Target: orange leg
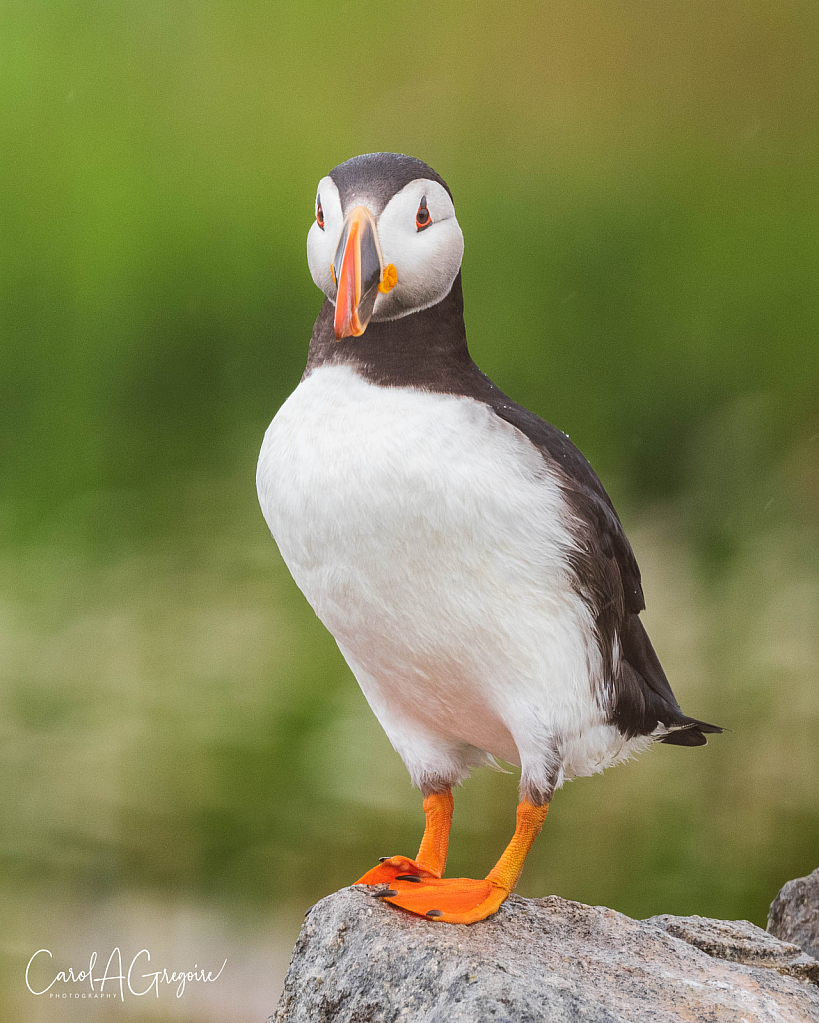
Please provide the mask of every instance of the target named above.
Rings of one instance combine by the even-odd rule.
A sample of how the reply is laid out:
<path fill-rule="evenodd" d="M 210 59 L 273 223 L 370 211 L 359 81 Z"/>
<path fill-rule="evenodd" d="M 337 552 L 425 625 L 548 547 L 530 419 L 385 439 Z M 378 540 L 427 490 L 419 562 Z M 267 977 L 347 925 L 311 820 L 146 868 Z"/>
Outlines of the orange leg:
<path fill-rule="evenodd" d="M 355 884 L 391 884 L 397 877 L 428 878 L 440 878 L 445 868 L 454 805 L 451 789 L 440 793 L 433 793 L 424 799 L 423 806 L 426 821 L 424 833 L 416 860 L 401 856 L 385 857 L 377 867 L 373 868 L 359 879 Z"/>
<path fill-rule="evenodd" d="M 516 830 L 511 841 L 495 866 L 483 881 L 464 878 L 442 879 L 438 877 L 408 878 L 398 876 L 389 882 L 390 888 L 377 896 L 412 912 L 442 922 L 468 924 L 481 920 L 495 913 L 517 884 L 526 856 L 540 831 L 548 809 L 548 804 L 538 806 L 524 801 L 518 805 Z"/>

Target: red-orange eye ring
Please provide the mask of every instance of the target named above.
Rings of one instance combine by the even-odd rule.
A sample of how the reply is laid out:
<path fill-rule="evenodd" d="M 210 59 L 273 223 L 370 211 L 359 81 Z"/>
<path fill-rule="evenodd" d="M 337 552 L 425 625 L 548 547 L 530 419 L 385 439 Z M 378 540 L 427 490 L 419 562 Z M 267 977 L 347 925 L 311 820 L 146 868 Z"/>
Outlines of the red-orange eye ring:
<path fill-rule="evenodd" d="M 416 227 L 417 231 L 422 231 L 431 225 L 432 221 L 431 216 L 427 207 L 427 197 L 424 195 L 421 199 L 418 210 L 416 214 Z"/>
<path fill-rule="evenodd" d="M 324 215 L 320 199 L 320 195 L 317 199 L 316 218 L 317 223 L 321 230 L 324 230 Z"/>

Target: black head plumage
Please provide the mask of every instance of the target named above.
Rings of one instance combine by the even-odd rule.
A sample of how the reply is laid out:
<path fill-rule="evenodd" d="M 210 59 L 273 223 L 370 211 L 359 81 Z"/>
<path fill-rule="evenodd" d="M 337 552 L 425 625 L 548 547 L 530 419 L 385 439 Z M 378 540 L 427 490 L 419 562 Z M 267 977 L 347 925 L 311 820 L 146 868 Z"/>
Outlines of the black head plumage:
<path fill-rule="evenodd" d="M 421 178 L 431 179 L 441 184 L 452 198 L 452 193 L 443 178 L 423 161 L 403 154 L 381 152 L 357 156 L 336 166 L 329 174 L 338 188 L 342 209 L 346 212 L 353 198 L 366 195 L 373 214 L 378 216 L 390 199 L 412 181 Z"/>

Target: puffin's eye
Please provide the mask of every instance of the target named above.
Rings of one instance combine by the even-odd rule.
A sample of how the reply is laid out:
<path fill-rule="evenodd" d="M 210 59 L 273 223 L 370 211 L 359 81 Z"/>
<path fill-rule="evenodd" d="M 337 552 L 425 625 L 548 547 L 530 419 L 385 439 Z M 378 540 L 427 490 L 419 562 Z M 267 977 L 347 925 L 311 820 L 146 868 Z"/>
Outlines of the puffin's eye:
<path fill-rule="evenodd" d="M 418 210 L 416 214 L 416 227 L 417 231 L 425 230 L 432 222 L 430 214 L 427 207 L 427 199 L 425 195 L 421 199 Z"/>
<path fill-rule="evenodd" d="M 317 223 L 321 230 L 324 230 L 324 216 L 320 198 L 320 195 L 317 199 L 316 219 Z"/>

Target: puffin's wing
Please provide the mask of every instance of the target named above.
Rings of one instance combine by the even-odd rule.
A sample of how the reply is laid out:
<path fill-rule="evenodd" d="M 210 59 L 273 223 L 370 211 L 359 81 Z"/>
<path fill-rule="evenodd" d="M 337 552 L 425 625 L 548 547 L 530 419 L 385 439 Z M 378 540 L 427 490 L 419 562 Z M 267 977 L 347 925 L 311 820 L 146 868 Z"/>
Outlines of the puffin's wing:
<path fill-rule="evenodd" d="M 496 414 L 525 434 L 559 476 L 568 505 L 573 513 L 571 527 L 577 543 L 569 558 L 578 591 L 593 612 L 604 668 L 604 678 L 611 691 L 611 721 L 627 737 L 667 731 L 659 736 L 662 742 L 684 745 L 704 745 L 706 732 L 722 732 L 719 727 L 683 715 L 639 616 L 645 605 L 639 567 L 612 502 L 588 461 L 564 433 L 493 388 L 491 404 Z"/>

